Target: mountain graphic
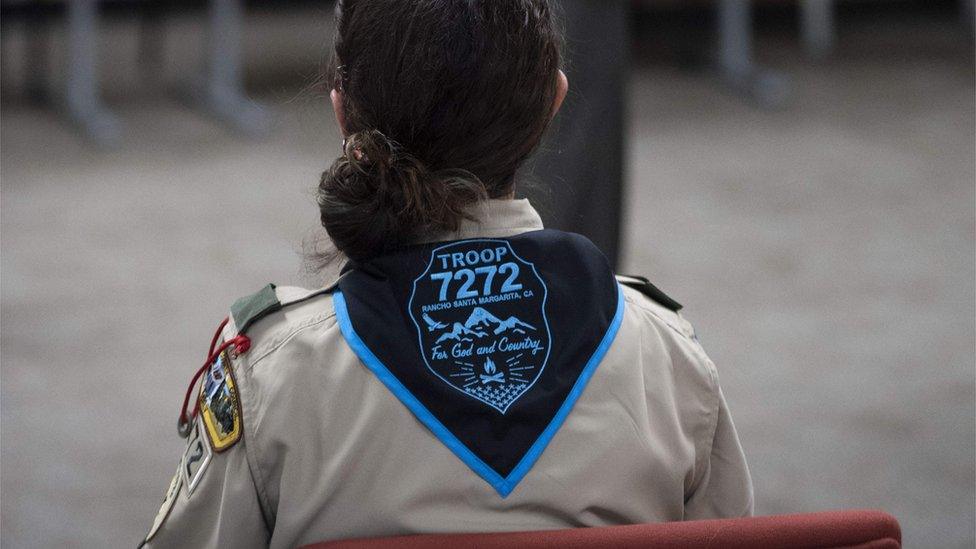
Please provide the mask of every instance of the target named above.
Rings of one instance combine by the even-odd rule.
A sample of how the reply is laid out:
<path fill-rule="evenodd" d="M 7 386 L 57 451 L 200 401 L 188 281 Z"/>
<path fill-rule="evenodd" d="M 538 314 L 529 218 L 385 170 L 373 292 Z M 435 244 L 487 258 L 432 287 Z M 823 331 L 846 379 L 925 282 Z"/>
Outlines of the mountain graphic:
<path fill-rule="evenodd" d="M 464 324 L 465 327 L 470 328 L 480 327 L 491 328 L 501 323 L 501 320 L 483 308 L 479 307 L 475 307 Z"/>
<path fill-rule="evenodd" d="M 536 330 L 533 326 L 520 320 L 516 317 L 512 316 L 505 320 L 500 319 L 488 311 L 480 307 L 476 307 L 469 316 L 463 325 L 467 328 L 472 329 L 478 328 L 491 329 L 496 336 L 508 330 L 524 334 L 523 327 L 532 330 Z"/>
<path fill-rule="evenodd" d="M 485 332 L 469 329 L 463 325 L 455 321 L 451 330 L 443 334 L 436 340 L 435 344 L 441 343 L 447 340 L 454 340 L 458 341 L 465 340 L 471 340 L 471 337 L 465 337 L 470 336 L 483 337 L 487 335 Z"/>
<path fill-rule="evenodd" d="M 511 330 L 517 333 L 523 334 L 527 333 L 521 328 L 524 327 L 532 330 L 536 330 L 533 326 L 520 320 L 513 316 L 502 322 L 493 332 L 497 335 L 507 330 Z"/>

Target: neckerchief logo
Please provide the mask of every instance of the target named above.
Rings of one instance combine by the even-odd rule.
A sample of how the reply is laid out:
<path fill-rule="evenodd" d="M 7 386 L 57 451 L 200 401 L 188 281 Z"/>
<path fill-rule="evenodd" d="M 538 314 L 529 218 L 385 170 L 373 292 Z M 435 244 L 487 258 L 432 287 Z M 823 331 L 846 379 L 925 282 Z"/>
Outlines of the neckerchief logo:
<path fill-rule="evenodd" d="M 434 249 L 426 270 L 414 282 L 408 309 L 418 331 L 420 350 L 429 369 L 439 378 L 459 391 L 492 407 L 504 414 L 513 403 L 531 388 L 545 367 L 549 355 L 551 336 L 545 310 L 547 288 L 532 264 L 522 260 L 507 241 L 482 239 L 457 242 Z"/>

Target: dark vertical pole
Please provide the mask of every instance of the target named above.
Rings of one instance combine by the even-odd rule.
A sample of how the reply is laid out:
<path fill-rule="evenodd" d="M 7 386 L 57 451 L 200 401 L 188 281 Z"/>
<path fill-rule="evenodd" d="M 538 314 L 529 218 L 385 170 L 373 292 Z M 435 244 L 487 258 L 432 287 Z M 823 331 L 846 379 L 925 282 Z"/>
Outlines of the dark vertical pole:
<path fill-rule="evenodd" d="M 612 265 L 616 265 L 619 253 L 622 194 L 624 190 L 624 169 L 625 95 L 629 61 L 628 2 L 621 0 L 565 0 L 559 4 L 566 33 L 565 68 L 570 86 L 569 94 L 555 123 L 536 157 L 520 180 L 519 194 L 529 197 L 540 211 L 547 227 L 576 232 L 587 236 L 606 254 Z"/>
<path fill-rule="evenodd" d="M 831 52 L 836 41 L 836 34 L 834 16 L 834 0 L 803 0 L 800 5 L 801 23 L 801 30 L 805 49 L 810 57 L 819 60 L 823 59 Z"/>
<path fill-rule="evenodd" d="M 155 0 L 141 4 L 139 8 L 138 66 L 143 83 L 155 88 L 162 85 L 162 75 L 164 67 L 163 53 L 165 41 L 165 31 L 164 26 L 169 6 L 168 0 Z"/>
<path fill-rule="evenodd" d="M 46 13 L 42 6 L 30 6 L 26 13 L 26 35 L 27 45 L 25 71 L 26 90 L 29 99 L 38 103 L 46 102 L 49 98 L 48 83 L 48 77 L 50 69 L 48 62 L 50 58 L 48 48 L 49 27 Z"/>

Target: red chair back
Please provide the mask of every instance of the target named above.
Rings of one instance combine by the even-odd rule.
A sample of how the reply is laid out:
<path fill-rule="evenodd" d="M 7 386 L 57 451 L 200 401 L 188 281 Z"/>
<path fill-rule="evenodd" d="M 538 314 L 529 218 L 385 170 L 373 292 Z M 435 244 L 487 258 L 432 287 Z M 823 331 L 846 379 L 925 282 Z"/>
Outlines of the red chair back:
<path fill-rule="evenodd" d="M 601 548 L 638 549 L 696 549 L 700 548 L 731 549 L 836 549 L 901 549 L 901 532 L 897 519 L 883 512 L 874 510 L 847 510 L 815 513 L 744 518 L 540 531 L 472 534 L 426 534 L 336 541 L 307 545 L 304 549 L 456 549 L 460 547 L 486 549 L 590 549 Z"/>

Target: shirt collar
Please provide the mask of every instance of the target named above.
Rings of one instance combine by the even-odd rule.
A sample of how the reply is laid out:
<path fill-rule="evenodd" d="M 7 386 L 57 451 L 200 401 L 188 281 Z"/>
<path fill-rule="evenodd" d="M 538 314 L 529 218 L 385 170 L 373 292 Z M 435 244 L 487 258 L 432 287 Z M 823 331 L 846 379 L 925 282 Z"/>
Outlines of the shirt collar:
<path fill-rule="evenodd" d="M 507 237 L 531 231 L 543 229 L 543 224 L 540 216 L 528 200 L 529 199 L 490 199 L 479 202 L 468 208 L 467 213 L 475 220 L 463 219 L 457 231 L 435 235 L 430 238 L 423 239 L 419 243 L 457 240 L 481 237 Z"/>

